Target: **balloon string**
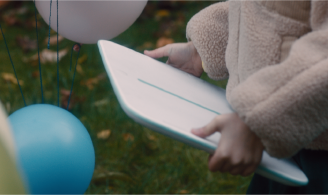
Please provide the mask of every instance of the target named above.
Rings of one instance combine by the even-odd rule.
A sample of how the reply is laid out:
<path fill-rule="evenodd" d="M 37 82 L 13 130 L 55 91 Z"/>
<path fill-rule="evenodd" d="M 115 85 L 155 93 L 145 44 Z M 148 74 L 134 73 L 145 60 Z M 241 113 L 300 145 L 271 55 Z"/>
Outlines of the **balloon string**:
<path fill-rule="evenodd" d="M 60 101 L 59 98 L 59 51 L 58 36 L 58 31 L 59 33 L 58 26 L 58 0 L 57 1 L 57 94 L 58 98 L 57 96 L 58 102 L 58 108 L 60 104 L 59 101 Z"/>
<path fill-rule="evenodd" d="M 72 93 L 74 81 L 75 76 L 76 72 L 77 63 L 78 63 L 79 54 L 81 49 L 81 45 L 77 43 L 73 45 L 71 53 L 70 69 L 71 72 L 72 61 L 73 49 L 75 45 L 78 45 L 79 49 L 77 56 L 77 58 L 74 72 L 73 77 L 71 88 L 69 97 L 67 105 L 67 111 L 69 108 L 69 104 Z"/>
<path fill-rule="evenodd" d="M 40 60 L 39 47 L 38 33 L 37 24 L 37 13 L 36 9 L 35 0 L 34 1 L 35 16 L 36 28 L 37 43 L 38 53 L 38 57 L 39 69 L 40 79 L 41 87 L 41 91 L 42 103 L 44 103 L 43 89 L 42 80 L 42 76 Z"/>
<path fill-rule="evenodd" d="M 26 104 L 24 96 L 22 91 L 21 86 L 18 79 L 14 65 L 10 54 L 8 46 L 6 42 L 5 36 L 2 30 L 1 23 L 0 25 L 0 29 L 5 43 L 9 57 L 13 68 L 14 72 L 17 82 L 18 85 L 24 102 L 25 107 L 26 105 Z"/>
<path fill-rule="evenodd" d="M 50 0 L 50 7 L 49 22 L 49 26 L 48 41 L 47 48 L 50 49 L 50 35 L 51 27 L 50 29 L 51 23 L 51 14 L 52 0 Z M 58 33 L 58 28 L 57 31 Z"/>

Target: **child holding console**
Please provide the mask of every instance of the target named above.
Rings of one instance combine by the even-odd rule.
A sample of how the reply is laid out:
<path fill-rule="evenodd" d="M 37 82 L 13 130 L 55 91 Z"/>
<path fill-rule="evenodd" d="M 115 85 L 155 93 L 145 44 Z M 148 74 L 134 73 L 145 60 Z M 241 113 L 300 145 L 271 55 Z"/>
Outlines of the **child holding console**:
<path fill-rule="evenodd" d="M 216 3 L 202 10 L 191 19 L 187 26 L 187 43 L 170 44 L 152 51 L 144 51 L 146 55 L 155 58 L 167 56 L 169 64 L 200 78 L 204 70 L 210 78 L 217 80 L 229 78 L 227 86 L 227 99 L 236 113 L 217 116 L 214 120 L 204 127 L 191 130 L 195 135 L 206 137 L 217 131 L 221 132 L 221 139 L 217 149 L 209 159 L 209 169 L 213 171 L 228 172 L 234 175 L 246 176 L 253 173 L 261 160 L 263 150 L 267 151 L 269 155 L 279 158 L 292 157 L 308 177 L 310 182 L 307 186 L 293 187 L 284 185 L 255 174 L 247 192 L 252 194 L 259 193 L 328 193 L 328 59 L 328 1 L 311 0 L 313 1 L 232 1 Z"/>

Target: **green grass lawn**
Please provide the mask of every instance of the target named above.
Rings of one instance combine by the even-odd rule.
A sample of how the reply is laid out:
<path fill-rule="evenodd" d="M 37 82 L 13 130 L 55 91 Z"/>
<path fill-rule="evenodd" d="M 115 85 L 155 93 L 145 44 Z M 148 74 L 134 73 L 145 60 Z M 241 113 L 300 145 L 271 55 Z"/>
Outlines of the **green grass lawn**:
<path fill-rule="evenodd" d="M 88 130 L 92 139 L 96 154 L 96 166 L 94 177 L 86 193 L 106 193 L 125 194 L 129 193 L 140 194 L 156 194 L 181 193 L 196 194 L 245 193 L 251 177 L 243 177 L 226 174 L 209 172 L 207 166 L 208 154 L 154 132 L 136 123 L 127 116 L 121 108 L 117 100 L 105 71 L 98 49 L 96 45 L 83 45 L 80 54 L 80 68 L 75 79 L 73 92 L 71 112 L 80 119 Z M 145 49 L 155 49 L 157 40 L 163 37 L 170 38 L 177 42 L 185 42 L 185 27 L 190 18 L 201 9 L 213 3 L 203 1 L 165 2 L 151 1 L 137 21 L 126 31 L 112 40 L 120 44 L 141 52 Z M 22 90 L 28 105 L 41 103 L 40 81 L 38 75 L 39 68 L 35 60 L 26 60 L 37 53 L 36 48 L 25 52 L 17 40 L 19 36 L 27 36 L 31 41 L 36 39 L 35 29 L 32 25 L 34 21 L 34 6 L 31 1 L 20 3 L 13 3 L 0 10 L 0 22 L 5 34 L 8 45 L 19 79 L 23 81 Z M 24 106 L 18 85 L 8 79 L 4 79 L 3 73 L 14 74 L 2 36 L 0 36 L 0 99 L 10 114 Z M 57 105 L 57 93 L 56 62 L 42 63 L 42 72 L 45 103 Z M 73 73 L 69 71 L 70 59 L 70 50 L 74 43 L 68 40 L 63 40 L 59 46 L 60 50 L 68 48 L 69 52 L 60 62 L 60 89 L 70 90 Z M 45 41 L 48 33 L 48 27 L 39 15 L 39 26 L 40 52 L 47 47 Z M 29 10 L 22 15 L 15 14 L 16 24 L 10 25 L 3 17 L 11 10 L 15 10 L 25 7 Z M 204 73 L 201 78 L 224 88 L 227 81 L 212 81 Z M 107 139 L 99 139 L 96 134 L 103 130 L 110 130 L 111 134 Z M 56 51 L 56 45 L 52 45 L 50 50 Z M 76 59 L 76 53 L 74 53 L 74 64 Z M 61 95 L 62 100 L 68 97 Z M 66 103 L 61 101 L 61 105 Z"/>

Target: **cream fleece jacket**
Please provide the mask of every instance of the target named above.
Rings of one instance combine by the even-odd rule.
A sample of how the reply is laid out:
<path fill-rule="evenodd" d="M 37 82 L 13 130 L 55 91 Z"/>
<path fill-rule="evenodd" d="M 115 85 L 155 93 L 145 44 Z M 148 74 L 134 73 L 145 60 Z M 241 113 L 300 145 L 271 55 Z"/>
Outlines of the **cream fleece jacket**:
<path fill-rule="evenodd" d="M 318 150 L 328 150 L 328 15 L 328 1 L 320 1 L 316 0 L 308 1 L 234 1 L 215 3 L 201 11 L 190 20 L 187 26 L 187 39 L 193 42 L 204 63 L 204 70 L 210 77 L 217 80 L 229 78 L 227 86 L 227 98 L 232 107 L 241 118 L 260 139 L 269 155 L 280 158 L 290 157 L 303 148 Z"/>

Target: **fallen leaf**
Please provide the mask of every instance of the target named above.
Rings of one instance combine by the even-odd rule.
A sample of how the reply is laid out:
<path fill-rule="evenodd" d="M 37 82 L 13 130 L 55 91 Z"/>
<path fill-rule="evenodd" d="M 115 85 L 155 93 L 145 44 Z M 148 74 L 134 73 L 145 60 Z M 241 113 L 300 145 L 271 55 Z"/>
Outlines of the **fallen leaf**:
<path fill-rule="evenodd" d="M 14 74 L 8 73 L 2 73 L 1 75 L 4 81 L 12 83 L 17 85 L 17 83 L 18 85 L 17 80 Z M 21 80 L 19 80 L 19 84 L 22 85 L 25 83 Z"/>
<path fill-rule="evenodd" d="M 179 193 L 182 194 L 187 194 L 189 192 L 186 190 L 180 190 Z"/>
<path fill-rule="evenodd" d="M 39 71 L 35 71 L 33 72 L 32 73 L 32 77 L 35 78 L 39 78 L 40 76 Z"/>
<path fill-rule="evenodd" d="M 68 100 L 70 95 L 70 90 L 65 89 L 61 89 L 60 91 L 61 99 L 60 97 L 61 101 L 61 107 L 66 109 L 68 104 Z M 80 103 L 85 101 L 86 98 L 84 97 L 75 97 L 73 92 L 72 92 L 68 110 L 70 110 L 77 104 L 75 103 Z"/>
<path fill-rule="evenodd" d="M 13 25 L 17 24 L 21 24 L 24 22 L 16 17 L 18 16 L 16 15 L 24 15 L 28 12 L 28 8 L 26 7 L 21 7 L 17 9 L 13 9 L 8 11 L 4 14 L 2 18 L 5 22 L 6 24 L 10 26 Z"/>
<path fill-rule="evenodd" d="M 78 63 L 78 64 L 82 64 L 83 63 L 87 60 L 88 56 L 85 54 L 83 55 L 80 57 L 79 56 Z"/>
<path fill-rule="evenodd" d="M 98 78 L 91 78 L 85 81 L 86 82 L 81 82 L 81 85 L 83 85 L 87 86 L 88 89 L 91 90 L 94 88 L 94 85 L 98 84 L 99 81 Z"/>
<path fill-rule="evenodd" d="M 137 50 L 142 51 L 146 49 L 153 49 L 154 48 L 154 44 L 150 42 L 145 42 L 144 44 L 136 48 Z"/>
<path fill-rule="evenodd" d="M 109 103 L 109 99 L 106 98 L 95 102 L 94 101 L 94 106 L 103 106 Z"/>
<path fill-rule="evenodd" d="M 157 138 L 153 135 L 148 134 L 147 137 L 149 140 L 156 140 Z"/>
<path fill-rule="evenodd" d="M 156 48 L 162 47 L 168 44 L 174 43 L 174 40 L 171 38 L 162 37 L 158 39 L 156 44 Z"/>
<path fill-rule="evenodd" d="M 83 85 L 87 86 L 88 89 L 91 90 L 94 88 L 94 85 L 98 84 L 99 81 L 105 79 L 107 77 L 106 73 L 102 73 L 97 76 L 98 77 L 88 79 L 85 81 L 81 81 L 81 85 Z"/>
<path fill-rule="evenodd" d="M 133 182 L 132 178 L 125 174 L 120 172 L 112 172 L 108 171 L 103 168 L 99 167 L 97 167 L 94 171 L 93 175 L 92 180 L 91 182 L 96 183 L 102 182 L 106 182 L 106 180 L 117 180 Z"/>
<path fill-rule="evenodd" d="M 35 40 L 29 40 L 31 39 L 27 36 L 21 37 L 23 36 L 17 36 L 16 39 L 16 43 L 22 48 L 24 52 L 28 52 L 28 51 L 37 49 L 37 41 Z"/>
<path fill-rule="evenodd" d="M 50 39 L 49 44 L 52 45 L 56 45 L 57 43 L 57 33 L 56 35 L 50 36 Z M 63 39 L 64 41 L 64 37 L 60 35 L 58 35 L 58 43 L 60 43 Z M 47 46 L 48 42 L 49 37 L 46 37 L 44 41 L 44 42 Z"/>
<path fill-rule="evenodd" d="M 57 62 L 57 53 L 56 51 L 52 51 L 47 49 L 45 49 L 40 52 L 40 61 L 42 64 L 47 63 L 53 63 Z M 26 63 L 32 63 L 32 65 L 38 65 L 38 53 L 37 53 L 29 58 L 23 57 L 22 61 Z M 68 49 L 66 48 L 59 51 L 58 54 L 59 61 L 68 53 Z"/>
<path fill-rule="evenodd" d="M 6 15 L 4 15 L 3 18 L 4 22 L 9 26 L 12 26 L 18 23 L 18 19 L 14 16 L 16 15 L 10 14 Z"/>
<path fill-rule="evenodd" d="M 155 15 L 155 19 L 157 20 L 161 20 L 162 18 L 170 16 L 170 12 L 167 10 L 158 10 Z"/>
<path fill-rule="evenodd" d="M 128 133 L 124 133 L 126 134 L 123 134 L 123 139 L 126 141 L 131 140 L 129 141 L 134 141 L 134 136 Z"/>
<path fill-rule="evenodd" d="M 84 74 L 84 72 L 80 64 L 77 64 L 76 69 L 77 72 L 82 75 Z"/>
<path fill-rule="evenodd" d="M 97 138 L 100 139 L 106 139 L 110 136 L 111 132 L 110 130 L 103 130 L 98 133 L 97 134 Z"/>
<path fill-rule="evenodd" d="M 10 1 L 0 1 L 0 9 L 3 8 L 8 5 Z"/>

